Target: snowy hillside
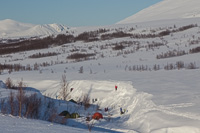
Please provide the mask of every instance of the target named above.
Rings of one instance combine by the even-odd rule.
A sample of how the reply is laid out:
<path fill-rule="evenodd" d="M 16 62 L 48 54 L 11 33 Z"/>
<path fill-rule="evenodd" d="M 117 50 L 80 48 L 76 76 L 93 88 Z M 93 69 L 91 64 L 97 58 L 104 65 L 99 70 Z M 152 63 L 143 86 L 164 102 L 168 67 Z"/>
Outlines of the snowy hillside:
<path fill-rule="evenodd" d="M 189 18 L 193 18 L 200 17 L 200 11 L 199 7 L 200 5 L 200 1 L 198 0 L 164 0 L 139 12 L 117 23 L 119 24 L 134 23 L 139 22 L 150 21 L 161 20 L 172 19 Z"/>
<path fill-rule="evenodd" d="M 99 104 L 102 109 L 101 113 L 105 116 L 107 116 L 107 112 L 104 112 L 104 108 L 108 107 L 112 116 L 112 123 L 108 123 L 104 122 L 96 123 L 96 127 L 97 126 L 108 128 L 112 128 L 113 130 L 125 132 L 134 132 L 138 131 L 146 133 L 147 132 L 151 132 L 160 133 L 168 131 L 170 133 L 173 131 L 176 133 L 180 132 L 183 133 L 192 132 L 196 132 L 196 133 L 200 132 L 200 127 L 197 126 L 200 124 L 200 117 L 196 114 L 192 114 L 184 112 L 179 112 L 175 109 L 182 109 L 193 106 L 191 103 L 186 103 L 176 104 L 165 106 L 161 105 L 159 106 L 152 102 L 152 95 L 143 92 L 139 92 L 133 87 L 131 82 L 113 81 L 97 81 L 93 80 L 89 81 L 84 80 L 84 81 L 80 80 L 78 81 L 73 81 L 69 83 L 69 88 L 75 88 L 70 94 L 70 98 L 77 100 L 82 94 L 89 93 L 91 99 L 96 99 L 98 100 L 92 104 Z M 54 93 L 51 93 L 56 91 L 55 87 L 54 89 L 49 89 L 46 91 L 44 93 L 54 97 L 58 94 Z M 128 111 L 123 115 L 119 115 L 119 110 L 120 106 Z M 117 85 L 118 87 L 117 91 L 115 91 L 114 86 Z M 176 127 L 171 127 L 171 125 L 176 125 Z M 95 110 L 90 112 L 95 113 Z M 48 83 L 51 84 L 51 82 Z"/>
<path fill-rule="evenodd" d="M 65 126 L 70 126 L 77 129 L 68 129 L 77 132 L 83 132 L 87 130 L 87 124 L 86 117 L 91 115 L 97 111 L 102 113 L 105 118 L 99 121 L 92 120 L 94 127 L 91 131 L 98 132 L 121 132 L 144 133 L 200 133 L 200 97 L 199 82 L 200 76 L 199 72 L 200 68 L 200 18 L 184 18 L 186 19 L 166 20 L 161 20 L 157 21 L 96 27 L 78 27 L 70 28 L 68 33 L 64 35 L 52 36 L 46 38 L 23 40 L 20 42 L 10 44 L 1 42 L 0 49 L 0 97 L 1 101 L 9 97 L 10 91 L 4 84 L 8 78 L 12 79 L 15 84 L 21 79 L 25 82 L 26 86 L 39 93 L 41 97 L 52 99 L 54 100 L 59 113 L 64 110 L 68 110 L 71 113 L 76 110 L 82 116 L 77 119 L 69 119 Z M 68 89 L 74 88 L 69 94 L 67 100 L 73 99 L 78 102 L 86 94 L 88 94 L 90 107 L 86 109 L 80 104 L 76 104 L 71 102 L 61 101 L 62 97 L 62 76 L 66 74 L 66 78 L 68 85 Z M 42 26 L 34 26 L 24 31 L 27 34 L 32 32 L 35 27 L 36 31 L 40 34 L 56 33 L 65 31 L 64 27 L 57 25 L 44 25 Z M 49 123 L 44 122 L 41 126 L 41 131 L 48 132 L 51 128 L 45 128 Z M 12 121 L 12 117 L 6 115 L 0 114 L 0 118 L 4 119 L 7 121 Z M 7 132 L 7 126 L 0 120 L 0 128 Z M 125 113 L 120 115 L 120 106 L 124 109 Z M 25 123 L 26 120 L 20 118 L 20 123 Z M 30 125 L 36 121 L 27 120 Z M 17 117 L 13 117 L 13 122 L 18 121 Z M 109 113 L 103 110 L 108 107 Z M 3 106 L 0 106 L 1 112 L 3 112 Z M 19 126 L 21 132 L 23 127 Z M 115 91 L 115 86 L 119 87 Z M 170 1 L 165 0 L 164 3 Z M 59 128 L 56 125 L 55 129 Z M 33 131 L 35 126 L 32 126 Z"/>
<path fill-rule="evenodd" d="M 0 23 L 0 39 L 20 38 L 40 37 L 52 35 L 56 35 L 60 33 L 66 33 L 66 32 L 69 28 L 67 26 L 59 24 L 49 24 L 39 25 L 29 24 L 23 23 L 8 19 L 5 20 L 1 20 Z"/>

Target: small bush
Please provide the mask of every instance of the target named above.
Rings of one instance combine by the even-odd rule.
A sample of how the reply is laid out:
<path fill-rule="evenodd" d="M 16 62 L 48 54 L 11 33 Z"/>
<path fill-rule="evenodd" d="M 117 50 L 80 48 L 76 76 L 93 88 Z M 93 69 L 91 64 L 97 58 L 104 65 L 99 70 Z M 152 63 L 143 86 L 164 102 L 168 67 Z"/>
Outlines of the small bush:
<path fill-rule="evenodd" d="M 158 34 L 160 36 L 165 36 L 170 35 L 171 32 L 168 30 L 164 31 L 163 31 Z"/>
<path fill-rule="evenodd" d="M 126 46 L 120 45 L 116 45 L 111 49 L 116 50 L 123 50 L 125 47 Z"/>
<path fill-rule="evenodd" d="M 190 53 L 196 53 L 200 52 L 200 47 L 197 47 L 192 49 L 191 48 Z"/>
<path fill-rule="evenodd" d="M 34 54 L 29 56 L 29 58 L 40 58 L 44 57 L 53 56 L 59 55 L 59 53 L 52 52 L 44 53 L 39 53 L 41 52 Z"/>
<path fill-rule="evenodd" d="M 87 58 L 91 56 L 95 56 L 95 54 L 89 54 L 77 53 L 73 53 L 75 54 L 72 54 L 66 58 L 69 59 L 76 59 Z"/>

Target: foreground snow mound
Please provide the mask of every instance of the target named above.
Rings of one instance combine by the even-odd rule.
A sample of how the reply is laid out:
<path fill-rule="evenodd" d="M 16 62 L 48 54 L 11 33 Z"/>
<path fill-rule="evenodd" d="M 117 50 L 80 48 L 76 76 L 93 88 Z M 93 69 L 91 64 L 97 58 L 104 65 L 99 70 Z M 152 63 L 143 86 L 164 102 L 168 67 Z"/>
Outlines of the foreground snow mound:
<path fill-rule="evenodd" d="M 200 122 L 200 118 L 198 114 L 194 114 L 178 112 L 175 108 L 183 108 L 187 106 L 192 106 L 192 105 L 185 103 L 179 105 L 175 105 L 161 106 L 156 105 L 152 100 L 152 95 L 143 92 L 139 92 L 132 86 L 132 82 L 112 81 L 100 81 L 92 80 L 94 81 L 84 80 L 78 80 L 69 82 L 69 88 L 74 88 L 72 92 L 70 92 L 70 99 L 76 100 L 80 97 L 85 94 L 89 94 L 90 98 L 92 104 L 96 104 L 100 105 L 101 113 L 105 116 L 109 115 L 105 111 L 104 113 L 104 108 L 109 107 L 109 112 L 112 116 L 112 122 L 100 122 L 96 124 L 97 126 L 111 128 L 116 131 L 131 132 L 135 132 L 135 131 L 147 133 L 153 132 L 158 133 L 179 133 L 177 132 L 187 133 L 188 131 L 198 133 L 200 130 L 199 126 Z M 62 91 L 59 87 L 59 83 L 52 82 L 48 81 L 48 86 L 55 86 L 48 89 L 42 92 L 54 98 Z M 122 116 L 120 113 L 120 107 L 122 107 L 125 112 Z M 115 91 L 115 85 L 119 86 Z M 97 99 L 97 101 L 93 102 L 93 99 Z M 42 88 L 44 87 L 44 83 L 41 87 Z"/>
<path fill-rule="evenodd" d="M 163 1 L 158 3 L 143 10 L 139 12 L 134 15 L 127 18 L 119 22 L 118 23 L 118 24 L 122 24 L 131 23 L 148 21 L 161 20 L 171 19 L 186 18 L 193 18 L 200 17 L 200 7 L 199 9 L 200 1 L 198 0 L 163 0 Z"/>

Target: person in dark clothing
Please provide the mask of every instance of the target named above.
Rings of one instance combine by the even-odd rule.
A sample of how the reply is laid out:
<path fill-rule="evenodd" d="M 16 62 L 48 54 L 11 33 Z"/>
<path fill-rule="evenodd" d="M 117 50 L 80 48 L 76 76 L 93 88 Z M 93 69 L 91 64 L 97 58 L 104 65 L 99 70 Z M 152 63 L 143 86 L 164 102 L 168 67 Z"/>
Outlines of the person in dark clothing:
<path fill-rule="evenodd" d="M 120 114 L 123 114 L 122 107 L 120 107 Z"/>
<path fill-rule="evenodd" d="M 105 107 L 105 112 L 109 111 L 108 110 L 108 106 L 106 109 Z"/>

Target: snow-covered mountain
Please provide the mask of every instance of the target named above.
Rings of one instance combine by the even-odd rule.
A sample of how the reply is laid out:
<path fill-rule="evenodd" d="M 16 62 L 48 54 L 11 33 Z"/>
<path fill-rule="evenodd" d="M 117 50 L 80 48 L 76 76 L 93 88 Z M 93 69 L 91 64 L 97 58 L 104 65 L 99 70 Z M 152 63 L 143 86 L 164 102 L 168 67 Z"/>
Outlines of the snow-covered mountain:
<path fill-rule="evenodd" d="M 198 0 L 164 0 L 160 2 L 141 11 L 117 23 L 118 24 L 122 24 L 131 23 L 148 21 L 161 20 L 171 19 L 188 18 L 193 18 L 200 17 L 200 10 L 199 5 L 200 7 L 200 1 Z"/>
<path fill-rule="evenodd" d="M 36 25 L 24 23 L 19 22 L 9 19 L 4 19 L 6 20 L 1 20 L 0 23 L 0 36 L 6 36 L 13 33 L 19 32 L 30 29 L 31 28 Z"/>
<path fill-rule="evenodd" d="M 0 38 L 5 38 L 3 39 L 12 38 L 29 37 L 42 36 L 46 36 L 55 34 L 66 33 L 66 32 L 69 28 L 67 26 L 60 24 L 48 24 L 38 25 L 23 23 L 8 19 L 0 21 Z"/>

